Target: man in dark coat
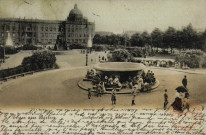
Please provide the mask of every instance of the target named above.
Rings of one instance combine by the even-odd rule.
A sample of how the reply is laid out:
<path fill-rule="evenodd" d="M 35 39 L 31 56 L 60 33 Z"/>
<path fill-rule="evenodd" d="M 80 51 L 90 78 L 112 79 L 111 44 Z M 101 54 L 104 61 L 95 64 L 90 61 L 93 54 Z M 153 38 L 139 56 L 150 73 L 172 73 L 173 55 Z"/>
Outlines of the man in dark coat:
<path fill-rule="evenodd" d="M 187 80 L 186 75 L 185 75 L 182 81 L 183 86 L 186 88 L 187 88 Z"/>
<path fill-rule="evenodd" d="M 165 89 L 164 100 L 164 110 L 166 110 L 168 102 L 168 100 L 167 89 Z"/>

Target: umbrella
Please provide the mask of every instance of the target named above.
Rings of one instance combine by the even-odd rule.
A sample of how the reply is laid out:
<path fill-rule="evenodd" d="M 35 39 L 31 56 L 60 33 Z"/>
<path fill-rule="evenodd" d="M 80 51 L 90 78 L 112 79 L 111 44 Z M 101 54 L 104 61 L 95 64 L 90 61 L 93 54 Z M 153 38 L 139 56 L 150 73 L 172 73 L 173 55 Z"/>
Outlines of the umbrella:
<path fill-rule="evenodd" d="M 182 86 L 180 86 L 176 88 L 177 92 L 179 93 L 180 92 L 184 93 L 185 91 L 187 93 L 188 92 L 186 88 Z"/>

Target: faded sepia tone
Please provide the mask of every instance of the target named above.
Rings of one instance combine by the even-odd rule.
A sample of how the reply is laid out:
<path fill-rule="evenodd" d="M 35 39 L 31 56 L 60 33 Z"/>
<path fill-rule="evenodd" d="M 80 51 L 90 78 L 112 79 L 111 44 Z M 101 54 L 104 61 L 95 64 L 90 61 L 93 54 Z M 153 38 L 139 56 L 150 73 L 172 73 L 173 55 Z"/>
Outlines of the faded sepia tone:
<path fill-rule="evenodd" d="M 61 1 L 53 0 L 24 0 L 14 1 L 1 0 L 0 7 L 0 18 L 12 18 L 50 20 L 58 20 L 63 21 L 68 17 L 70 10 L 74 8 L 75 2 L 84 15 L 88 20 L 95 23 L 95 31 L 106 31 L 120 34 L 125 31 L 135 31 L 139 32 L 146 31 L 150 32 L 156 27 L 164 30 L 169 26 L 179 29 L 191 23 L 196 31 L 203 31 L 206 27 L 205 7 L 206 1 L 200 0 L 196 1 L 192 0 L 172 1 L 163 1 L 159 0 L 143 1 L 140 0 L 136 1 L 132 0 L 122 1 L 104 0 L 100 1 L 90 0 L 81 1 L 59 0 Z M 100 108 L 104 107 L 108 108 L 115 107 L 111 105 L 111 96 L 107 94 L 100 98 L 92 97 L 89 101 L 87 97 L 87 92 L 78 87 L 78 81 L 85 77 L 87 70 L 91 68 L 98 60 L 99 55 L 104 56 L 108 56 L 104 52 L 100 53 L 96 53 L 89 55 L 89 59 L 93 58 L 95 61 L 89 61 L 89 67 L 85 67 L 85 55 L 80 54 L 80 50 L 67 51 L 66 55 L 56 55 L 58 64 L 60 69 L 51 70 L 37 73 L 20 78 L 15 79 L 4 82 L 0 85 L 0 107 L 9 109 L 20 108 L 89 108 Z M 188 82 L 188 87 L 190 90 L 190 95 L 193 100 L 199 104 L 205 104 L 205 81 L 206 75 L 204 69 L 188 70 L 190 71 L 178 70 L 162 69 L 148 67 L 144 70 L 152 70 L 160 83 L 159 87 L 150 93 L 143 93 L 136 96 L 136 106 L 131 106 L 132 95 L 117 95 L 117 108 L 162 108 L 164 101 L 164 89 L 168 89 L 169 101 L 170 105 L 172 103 L 175 97 L 175 88 L 180 85 L 183 77 L 187 74 Z M 20 65 L 22 60 L 26 56 L 30 56 L 32 52 L 23 52 L 14 56 L 11 55 L 7 65 L 7 63 L 1 65 L 2 70 L 3 69 Z"/>
<path fill-rule="evenodd" d="M 206 0 L 0 0 L 0 134 L 8 135 L 13 134 L 57 134 L 61 135 L 68 134 L 156 134 L 160 135 L 179 134 L 190 134 L 205 135 L 206 131 L 205 125 L 206 85 L 206 7 Z"/>

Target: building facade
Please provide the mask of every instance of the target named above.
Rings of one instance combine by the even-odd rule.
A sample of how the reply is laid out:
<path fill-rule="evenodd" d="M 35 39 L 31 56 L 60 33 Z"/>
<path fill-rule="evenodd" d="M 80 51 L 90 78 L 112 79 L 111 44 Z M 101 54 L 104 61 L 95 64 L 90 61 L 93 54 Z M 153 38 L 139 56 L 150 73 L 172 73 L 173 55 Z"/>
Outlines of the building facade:
<path fill-rule="evenodd" d="M 95 31 L 95 25 L 93 22 L 89 22 L 86 18 L 84 18 L 82 13 L 78 8 L 76 4 L 75 3 L 74 9 L 71 10 L 67 19 L 63 21 L 51 20 L 26 19 L 14 18 L 1 18 L 0 21 L 0 45 L 4 45 L 6 39 L 8 35 L 7 32 L 10 32 L 13 42 L 16 45 L 23 45 L 28 44 L 39 45 L 56 44 L 58 37 L 58 36 L 62 37 L 58 39 L 64 40 L 61 42 L 68 46 L 72 44 L 86 44 L 90 33 L 93 38 Z"/>

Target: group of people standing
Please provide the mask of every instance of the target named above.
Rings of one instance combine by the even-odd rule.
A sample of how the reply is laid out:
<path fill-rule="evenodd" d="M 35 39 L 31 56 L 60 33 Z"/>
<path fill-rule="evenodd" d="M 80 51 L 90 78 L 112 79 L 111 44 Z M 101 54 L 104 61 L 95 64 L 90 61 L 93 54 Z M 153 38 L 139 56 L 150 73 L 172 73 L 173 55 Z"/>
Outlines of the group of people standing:
<path fill-rule="evenodd" d="M 142 76 L 144 83 L 150 83 L 148 84 L 153 83 L 157 80 L 156 79 L 153 72 L 149 70 L 148 71 L 146 74 L 143 70 Z"/>
<path fill-rule="evenodd" d="M 112 104 L 116 104 L 116 97 L 117 91 L 123 87 L 123 86 L 128 88 L 132 90 L 131 95 L 132 93 L 132 105 L 135 105 L 135 98 L 137 94 L 137 93 L 142 92 L 149 89 L 149 87 L 147 87 L 149 81 L 150 83 L 155 82 L 155 80 L 154 73 L 151 71 L 149 69 L 147 73 L 144 72 L 144 70 L 142 74 L 137 74 L 137 75 L 133 77 L 129 76 L 128 81 L 123 84 L 120 81 L 120 76 L 116 75 L 109 75 L 109 77 L 106 75 L 102 76 L 98 74 L 91 70 L 91 71 L 88 70 L 87 76 L 93 76 L 93 77 L 92 81 L 94 86 L 93 88 L 95 89 L 95 93 L 97 97 L 101 97 L 105 91 L 110 89 L 112 90 L 111 94 L 111 98 Z M 91 90 L 92 89 L 88 90 L 88 97 L 90 100 L 91 96 Z"/>
<path fill-rule="evenodd" d="M 189 94 L 187 86 L 187 79 L 186 74 L 182 80 L 182 86 L 177 87 L 176 90 L 178 94 L 178 95 L 175 99 L 173 103 L 171 105 L 175 111 L 184 112 L 186 110 L 190 111 L 189 110 L 189 103 L 188 105 Z M 165 89 L 164 98 L 164 110 L 168 109 L 167 108 L 168 102 L 169 104 L 168 100 L 167 89 Z"/>

